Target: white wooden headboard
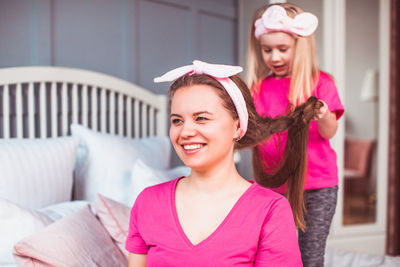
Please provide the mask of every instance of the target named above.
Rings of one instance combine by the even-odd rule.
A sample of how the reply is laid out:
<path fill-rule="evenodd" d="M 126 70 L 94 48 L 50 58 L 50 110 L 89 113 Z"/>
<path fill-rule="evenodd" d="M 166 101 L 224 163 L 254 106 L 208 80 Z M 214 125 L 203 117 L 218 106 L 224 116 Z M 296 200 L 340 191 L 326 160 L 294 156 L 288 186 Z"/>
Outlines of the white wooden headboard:
<path fill-rule="evenodd" d="M 167 134 L 167 97 L 163 95 L 157 95 L 133 84 L 118 78 L 96 72 L 78 69 L 55 67 L 17 67 L 0 69 L 0 138 L 44 138 L 68 135 L 70 131 L 68 126 L 72 123 L 78 123 L 95 130 L 136 138 L 148 136 Z"/>

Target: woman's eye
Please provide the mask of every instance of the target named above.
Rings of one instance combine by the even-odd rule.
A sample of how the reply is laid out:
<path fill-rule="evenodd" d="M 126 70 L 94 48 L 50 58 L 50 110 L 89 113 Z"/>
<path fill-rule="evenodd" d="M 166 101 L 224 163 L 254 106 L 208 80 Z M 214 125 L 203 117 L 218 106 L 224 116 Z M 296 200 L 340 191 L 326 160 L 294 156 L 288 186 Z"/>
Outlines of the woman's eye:
<path fill-rule="evenodd" d="M 177 119 L 173 119 L 172 118 L 171 123 L 175 125 L 181 123 L 181 120 L 176 118 Z"/>
<path fill-rule="evenodd" d="M 285 52 L 289 49 L 286 48 L 282 48 L 281 47 L 280 52 Z"/>
<path fill-rule="evenodd" d="M 270 53 L 271 51 L 271 49 L 264 49 L 262 50 L 266 53 Z"/>
<path fill-rule="evenodd" d="M 196 121 L 204 121 L 208 120 L 208 118 L 202 117 L 198 117 L 197 116 Z"/>

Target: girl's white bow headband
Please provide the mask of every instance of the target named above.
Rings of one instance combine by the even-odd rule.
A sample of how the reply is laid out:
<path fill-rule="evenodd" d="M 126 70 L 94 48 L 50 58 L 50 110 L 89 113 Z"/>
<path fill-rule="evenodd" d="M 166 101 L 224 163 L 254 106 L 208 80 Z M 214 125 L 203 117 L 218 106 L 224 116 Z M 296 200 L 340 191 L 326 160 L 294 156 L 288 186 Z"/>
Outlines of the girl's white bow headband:
<path fill-rule="evenodd" d="M 174 69 L 157 78 L 153 78 L 155 83 L 164 82 L 170 82 L 175 80 L 187 74 L 191 75 L 194 74 L 206 74 L 211 76 L 215 78 L 225 88 L 232 100 L 234 104 L 239 117 L 240 129 L 240 139 L 244 136 L 247 130 L 248 120 L 248 113 L 245 101 L 243 96 L 240 90 L 237 86 L 229 77 L 235 75 L 239 73 L 243 70 L 241 66 L 235 66 L 215 64 L 211 64 L 203 62 L 198 60 L 194 60 L 192 65 L 188 65 Z"/>
<path fill-rule="evenodd" d="M 301 13 L 293 19 L 288 16 L 284 8 L 277 5 L 273 5 L 266 10 L 261 17 L 255 21 L 255 36 L 258 40 L 260 36 L 266 33 L 273 31 L 279 31 L 291 33 L 301 36 L 305 37 L 311 35 L 316 29 L 318 25 L 318 20 L 316 16 L 310 13 L 306 12 Z"/>

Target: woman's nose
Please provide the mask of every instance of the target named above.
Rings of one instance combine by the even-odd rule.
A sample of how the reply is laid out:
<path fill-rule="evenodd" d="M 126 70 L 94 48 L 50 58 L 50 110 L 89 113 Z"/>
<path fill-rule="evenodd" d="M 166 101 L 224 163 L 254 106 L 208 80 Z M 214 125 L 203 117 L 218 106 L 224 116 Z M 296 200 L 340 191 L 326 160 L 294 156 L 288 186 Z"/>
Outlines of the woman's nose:
<path fill-rule="evenodd" d="M 181 129 L 181 137 L 185 138 L 194 136 L 196 133 L 196 128 L 194 124 L 194 123 L 185 121 Z"/>

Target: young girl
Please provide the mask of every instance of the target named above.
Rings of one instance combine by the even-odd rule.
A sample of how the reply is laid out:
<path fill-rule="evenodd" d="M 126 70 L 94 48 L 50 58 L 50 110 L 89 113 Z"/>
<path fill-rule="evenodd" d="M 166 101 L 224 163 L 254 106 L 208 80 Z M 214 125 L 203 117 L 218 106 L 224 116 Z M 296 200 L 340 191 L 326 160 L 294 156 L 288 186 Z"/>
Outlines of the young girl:
<path fill-rule="evenodd" d="M 336 132 L 338 125 L 337 121 L 342 115 L 344 110 L 332 77 L 318 69 L 315 51 L 315 43 L 313 33 L 317 27 L 318 21 L 316 17 L 310 13 L 303 12 L 299 7 L 291 4 L 277 4 L 265 7 L 257 11 L 254 16 L 250 36 L 248 59 L 248 82 L 251 87 L 256 109 L 260 115 L 274 117 L 278 115 L 285 114 L 290 106 L 297 106 L 305 102 L 310 96 L 314 96 L 324 103 L 324 107 L 313 122 L 311 122 L 308 143 L 308 167 L 305 181 L 289 181 L 285 187 L 280 187 L 276 191 L 286 194 L 292 206 L 297 226 L 304 231 L 299 231 L 299 242 L 304 266 L 323 266 L 325 246 L 337 200 L 338 178 L 336 159 L 336 155 L 329 142 Z M 263 166 L 265 171 L 274 172 L 274 167 L 279 166 L 286 141 L 286 133 L 274 135 L 268 142 L 258 146 L 254 151 L 255 164 Z M 276 187 L 281 184 L 270 181 L 263 184 L 267 186 Z M 303 202 L 305 206 L 305 216 L 303 217 Z M 303 187 L 305 192 L 303 201 Z"/>
<path fill-rule="evenodd" d="M 169 91 L 170 103 L 170 139 L 179 157 L 192 170 L 189 176 L 147 188 L 138 196 L 131 212 L 129 232 L 126 242 L 126 248 L 130 253 L 128 266 L 298 266 L 302 266 L 293 217 L 288 201 L 281 195 L 242 178 L 236 170 L 233 158 L 234 148 L 252 147 L 275 132 L 289 129 L 289 135 L 293 140 L 291 149 L 304 150 L 299 144 L 303 143 L 300 139 L 306 138 L 310 122 L 319 110 L 321 103 L 316 98 L 312 98 L 289 114 L 275 119 L 258 117 L 249 89 L 237 74 L 243 69 L 237 66 L 217 65 L 194 61 L 193 64 L 170 71 L 154 81 L 174 81 Z M 287 160 L 304 166 L 306 158 L 288 156 Z M 301 175 L 297 168 L 288 168 L 295 175 Z"/>

